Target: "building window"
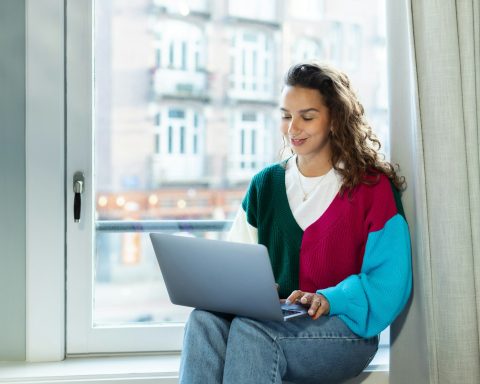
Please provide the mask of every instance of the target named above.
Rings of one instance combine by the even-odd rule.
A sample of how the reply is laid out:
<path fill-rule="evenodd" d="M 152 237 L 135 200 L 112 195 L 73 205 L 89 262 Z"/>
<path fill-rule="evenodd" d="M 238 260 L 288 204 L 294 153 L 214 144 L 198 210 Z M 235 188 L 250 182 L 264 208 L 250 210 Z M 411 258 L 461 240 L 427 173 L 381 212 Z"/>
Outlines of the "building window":
<path fill-rule="evenodd" d="M 158 155 L 161 151 L 161 115 L 160 113 L 156 113 L 154 119 L 154 153 Z"/>
<path fill-rule="evenodd" d="M 155 59 L 156 67 L 159 68 L 161 67 L 162 59 L 162 52 L 160 48 L 157 48 L 155 51 Z"/>
<path fill-rule="evenodd" d="M 343 62 L 344 36 L 343 31 L 343 24 L 337 21 L 331 25 L 330 40 L 330 53 L 331 51 L 330 59 L 336 66 L 341 66 Z"/>
<path fill-rule="evenodd" d="M 237 111 L 233 113 L 233 133 L 232 148 L 230 157 L 232 168 L 231 176 L 232 180 L 248 180 L 247 174 L 250 175 L 252 171 L 268 163 L 268 159 L 272 154 L 267 143 L 272 139 L 270 128 L 271 123 L 268 118 L 268 114 L 263 112 L 248 110 L 243 111 Z"/>
<path fill-rule="evenodd" d="M 185 111 L 180 109 L 169 109 L 168 116 L 170 118 L 180 119 L 184 119 L 185 117 Z"/>
<path fill-rule="evenodd" d="M 161 146 L 160 135 L 159 133 L 155 133 L 154 138 L 155 136 L 155 154 L 157 154 L 157 155 L 161 153 L 160 150 Z"/>
<path fill-rule="evenodd" d="M 196 25 L 181 21 L 173 20 L 159 20 L 156 29 L 156 64 L 157 68 L 171 69 L 191 72 L 195 72 L 201 70 L 205 67 L 205 39 L 204 32 Z M 168 52 L 168 57 L 162 56 L 162 51 Z"/>
<path fill-rule="evenodd" d="M 304 37 L 299 39 L 298 39 L 293 48 L 293 56 L 297 62 L 311 61 L 313 60 L 322 61 L 326 59 L 324 51 L 322 42 L 316 39 Z"/>
<path fill-rule="evenodd" d="M 173 153 L 173 136 L 174 136 L 173 132 L 173 128 L 170 124 L 168 127 L 168 153 Z"/>
<path fill-rule="evenodd" d="M 180 126 L 180 145 L 179 152 L 182 154 L 186 153 L 185 152 L 185 128 L 184 126 Z"/>
<path fill-rule="evenodd" d="M 155 113 L 155 153 L 159 154 L 161 153 L 175 155 L 199 154 L 199 137 L 202 119 L 199 116 L 198 111 L 190 109 L 184 109 L 173 107 L 164 107 L 163 112 L 164 116 L 168 116 L 163 121 L 160 119 L 161 113 Z M 161 146 L 166 144 L 166 148 Z"/>
<path fill-rule="evenodd" d="M 233 32 L 231 40 L 231 59 L 232 69 L 230 82 L 231 86 L 229 93 L 231 97 L 242 99 L 254 99 L 273 100 L 273 95 L 274 85 L 272 76 L 269 76 L 269 70 L 274 64 L 274 54 L 273 43 L 271 42 L 272 36 L 267 32 L 248 30 L 238 30 Z"/>

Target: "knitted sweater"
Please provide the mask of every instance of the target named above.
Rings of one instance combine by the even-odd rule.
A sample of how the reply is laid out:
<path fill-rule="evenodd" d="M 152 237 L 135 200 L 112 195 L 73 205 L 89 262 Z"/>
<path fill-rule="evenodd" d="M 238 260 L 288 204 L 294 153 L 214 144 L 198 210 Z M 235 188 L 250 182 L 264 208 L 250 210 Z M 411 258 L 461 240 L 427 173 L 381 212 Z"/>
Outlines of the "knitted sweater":
<path fill-rule="evenodd" d="M 368 337 L 378 334 L 392 322 L 404 307 L 410 295 L 411 287 L 411 261 L 409 232 L 398 193 L 386 176 L 381 175 L 378 183 L 371 185 L 360 184 L 352 192 L 350 196 L 337 194 L 328 208 L 317 220 L 303 231 L 296 222 L 290 209 L 285 188 L 285 170 L 282 165 L 276 164 L 263 170 L 254 176 L 242 204 L 243 215 L 238 215 L 230 236 L 233 241 L 259 242 L 268 248 L 275 279 L 280 286 L 280 297 L 285 298 L 295 289 L 323 294 L 330 303 L 330 316 L 339 315 L 352 331 L 361 336 Z M 242 226 L 240 220 L 247 220 Z"/>

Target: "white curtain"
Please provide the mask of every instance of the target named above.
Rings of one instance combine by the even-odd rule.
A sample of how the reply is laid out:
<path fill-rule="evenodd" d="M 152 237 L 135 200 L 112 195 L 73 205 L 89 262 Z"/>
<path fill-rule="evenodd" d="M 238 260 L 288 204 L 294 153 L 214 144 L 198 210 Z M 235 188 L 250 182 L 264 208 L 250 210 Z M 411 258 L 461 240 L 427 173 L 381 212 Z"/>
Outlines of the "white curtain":
<path fill-rule="evenodd" d="M 480 384 L 480 111 L 480 0 L 415 0 L 387 1 L 391 95 L 392 159 L 400 164 L 410 186 L 403 196 L 413 240 L 414 290 L 413 300 L 405 315 L 393 326 L 390 381 L 395 384 L 411 383 L 468 384 Z"/>

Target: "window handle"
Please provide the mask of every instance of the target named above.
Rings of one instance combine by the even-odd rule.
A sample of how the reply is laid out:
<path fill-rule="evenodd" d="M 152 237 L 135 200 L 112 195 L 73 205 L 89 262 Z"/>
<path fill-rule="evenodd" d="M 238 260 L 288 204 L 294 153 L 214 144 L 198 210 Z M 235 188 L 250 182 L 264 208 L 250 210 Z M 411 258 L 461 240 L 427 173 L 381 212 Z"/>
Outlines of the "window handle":
<path fill-rule="evenodd" d="M 78 223 L 79 221 L 80 223 L 81 207 L 81 194 L 83 193 L 84 187 L 84 175 L 82 172 L 78 171 L 79 172 L 75 172 L 73 179 L 74 202 L 74 222 Z"/>

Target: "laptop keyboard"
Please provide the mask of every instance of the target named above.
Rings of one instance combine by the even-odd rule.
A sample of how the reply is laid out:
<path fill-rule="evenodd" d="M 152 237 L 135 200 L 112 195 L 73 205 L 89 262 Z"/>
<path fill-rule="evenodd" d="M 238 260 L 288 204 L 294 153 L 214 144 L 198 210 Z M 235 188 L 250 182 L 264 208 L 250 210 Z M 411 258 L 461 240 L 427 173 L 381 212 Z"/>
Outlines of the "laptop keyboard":
<path fill-rule="evenodd" d="M 282 312 L 284 316 L 292 315 L 300 313 L 300 311 L 292 310 L 290 310 L 282 309 Z"/>

